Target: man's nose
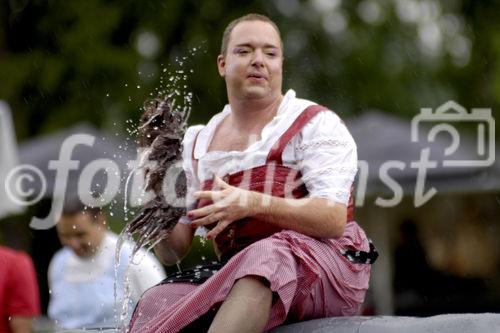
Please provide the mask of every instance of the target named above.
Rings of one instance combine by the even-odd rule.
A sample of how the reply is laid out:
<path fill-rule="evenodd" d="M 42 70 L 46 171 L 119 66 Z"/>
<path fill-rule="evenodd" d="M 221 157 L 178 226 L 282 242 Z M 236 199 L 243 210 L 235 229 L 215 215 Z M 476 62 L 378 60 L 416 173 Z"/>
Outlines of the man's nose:
<path fill-rule="evenodd" d="M 257 66 L 262 66 L 264 62 L 264 54 L 262 50 L 258 49 L 257 48 L 253 54 L 252 63 L 252 65 Z"/>

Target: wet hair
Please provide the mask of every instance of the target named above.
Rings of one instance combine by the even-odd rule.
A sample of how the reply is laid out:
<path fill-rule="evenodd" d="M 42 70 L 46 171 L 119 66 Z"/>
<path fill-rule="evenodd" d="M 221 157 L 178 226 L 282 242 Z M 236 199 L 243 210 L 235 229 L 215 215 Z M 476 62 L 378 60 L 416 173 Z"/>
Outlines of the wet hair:
<path fill-rule="evenodd" d="M 227 52 L 228 44 L 229 44 L 230 36 L 235 26 L 242 22 L 253 21 L 260 21 L 268 23 L 273 26 L 277 33 L 280 39 L 281 48 L 283 49 L 283 44 L 280 31 L 278 27 L 275 22 L 268 17 L 261 14 L 251 13 L 246 15 L 245 15 L 234 20 L 229 23 L 226 27 L 223 34 L 221 46 L 220 54 L 225 56 Z"/>

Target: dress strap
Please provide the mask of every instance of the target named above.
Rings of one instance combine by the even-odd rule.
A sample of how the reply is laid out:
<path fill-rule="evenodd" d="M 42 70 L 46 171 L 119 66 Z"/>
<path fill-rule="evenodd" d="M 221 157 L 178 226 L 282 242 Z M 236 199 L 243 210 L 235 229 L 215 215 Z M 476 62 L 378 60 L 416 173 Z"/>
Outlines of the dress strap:
<path fill-rule="evenodd" d="M 267 159 L 266 164 L 274 162 L 278 165 L 282 165 L 282 154 L 284 149 L 289 142 L 296 134 L 300 132 L 305 125 L 317 114 L 322 111 L 329 110 L 324 106 L 315 104 L 310 106 L 305 109 L 301 113 L 292 124 L 281 136 L 276 142 L 271 149 L 268 155 Z"/>

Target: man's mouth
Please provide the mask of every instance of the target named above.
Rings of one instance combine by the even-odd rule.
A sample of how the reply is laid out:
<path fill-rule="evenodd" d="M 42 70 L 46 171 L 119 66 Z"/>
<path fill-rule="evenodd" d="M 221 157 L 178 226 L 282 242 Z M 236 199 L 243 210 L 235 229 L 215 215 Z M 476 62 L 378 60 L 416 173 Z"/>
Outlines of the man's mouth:
<path fill-rule="evenodd" d="M 257 73 L 252 73 L 247 76 L 248 78 L 259 79 L 266 79 L 264 75 Z"/>

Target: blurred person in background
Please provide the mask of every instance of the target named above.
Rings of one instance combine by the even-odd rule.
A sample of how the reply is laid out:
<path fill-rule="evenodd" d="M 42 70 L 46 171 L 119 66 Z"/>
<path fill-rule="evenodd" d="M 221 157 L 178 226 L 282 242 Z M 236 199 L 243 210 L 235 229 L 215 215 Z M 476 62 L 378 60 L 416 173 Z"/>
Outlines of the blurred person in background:
<path fill-rule="evenodd" d="M 151 253 L 141 250 L 136 254 L 131 263 L 132 245 L 126 241 L 120 251 L 119 264 L 116 265 L 115 251 L 117 246 L 118 236 L 109 230 L 104 216 L 100 209 L 86 207 L 78 199 L 65 205 L 62 216 L 56 227 L 59 238 L 64 247 L 55 254 L 49 266 L 48 277 L 50 292 L 48 315 L 59 327 L 70 328 L 115 327 L 124 305 L 132 308 L 144 291 L 162 280 L 165 276 L 163 267 Z M 116 284 L 116 300 L 115 297 L 115 282 Z"/>
<path fill-rule="evenodd" d="M 0 246 L 0 333 L 25 333 L 32 332 L 33 319 L 40 314 L 40 309 L 39 290 L 35 271 L 33 263 L 30 257 L 25 253 Z"/>

